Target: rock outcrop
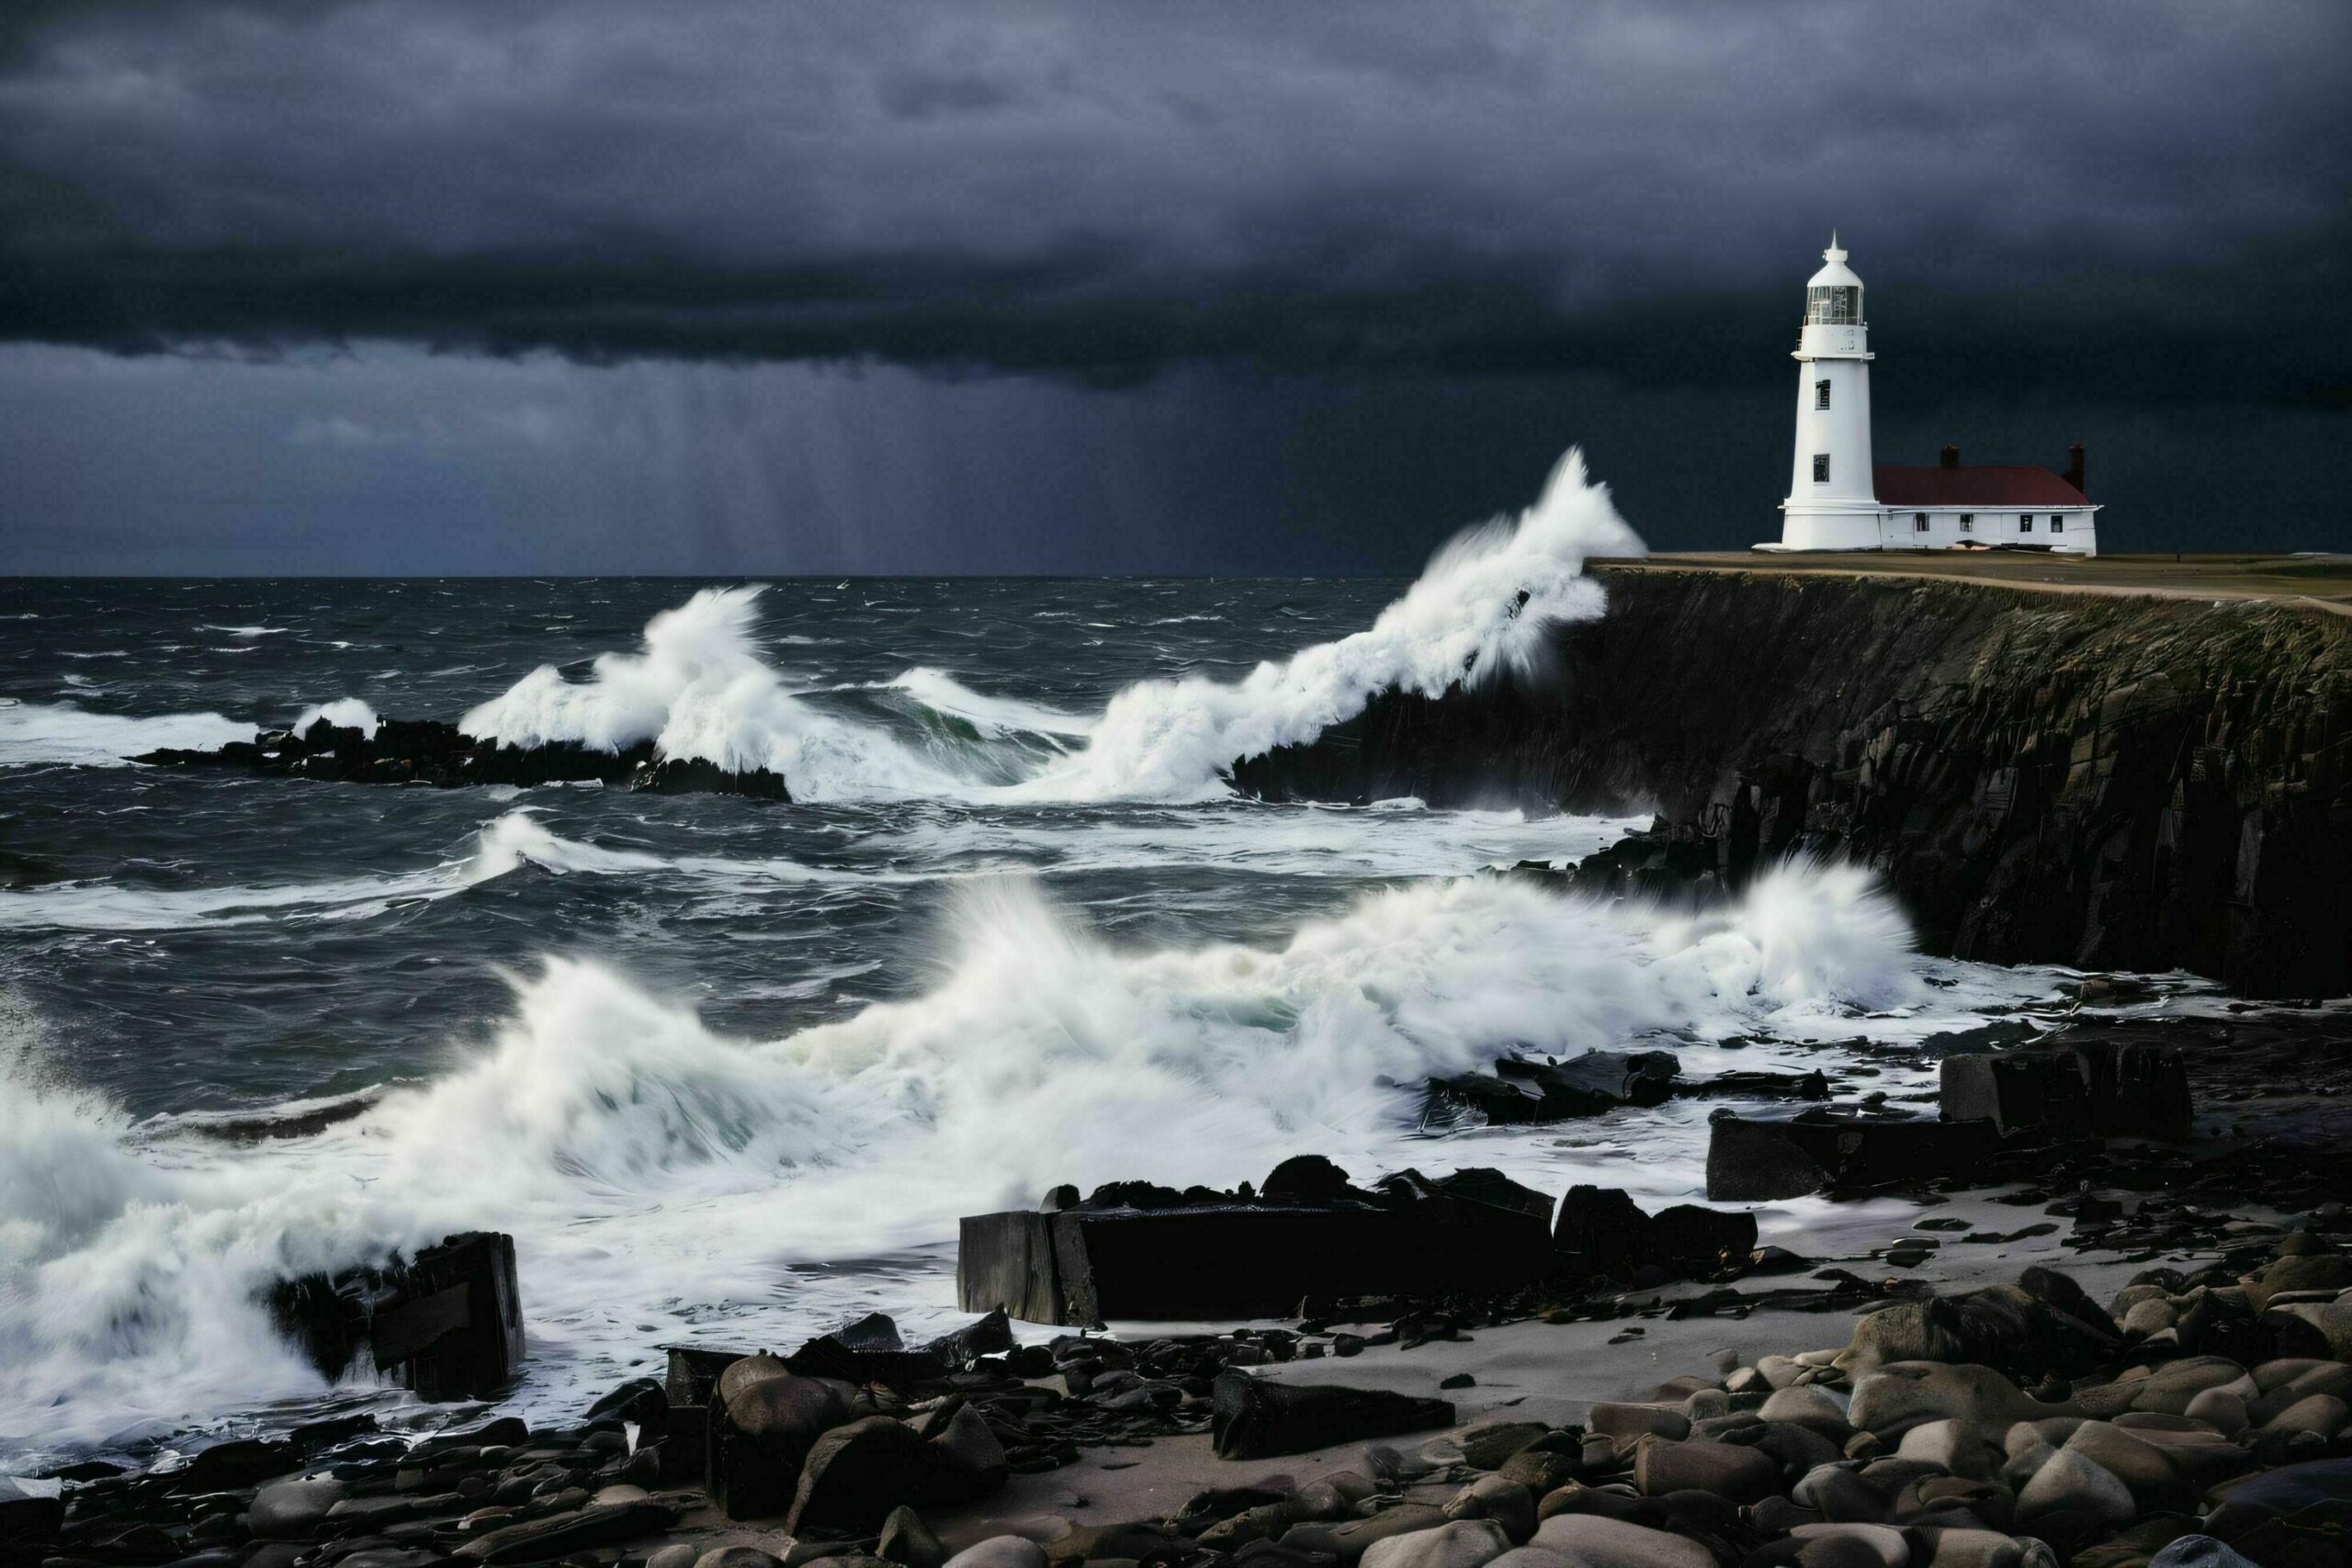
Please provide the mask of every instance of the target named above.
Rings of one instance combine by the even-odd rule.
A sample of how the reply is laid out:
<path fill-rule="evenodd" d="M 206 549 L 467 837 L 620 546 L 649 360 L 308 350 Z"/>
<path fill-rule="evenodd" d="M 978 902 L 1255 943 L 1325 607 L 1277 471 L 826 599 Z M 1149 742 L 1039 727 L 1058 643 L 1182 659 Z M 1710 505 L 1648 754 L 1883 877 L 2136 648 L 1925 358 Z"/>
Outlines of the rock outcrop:
<path fill-rule="evenodd" d="M 518 748 L 467 736 L 454 725 L 435 720 L 383 720 L 372 733 L 316 719 L 301 731 L 277 730 L 207 750 L 164 749 L 132 759 L 150 765 L 227 769 L 262 775 L 326 782 L 431 785 L 445 788 L 492 785 L 531 786 L 593 782 L 654 794 L 729 793 L 775 802 L 791 799 L 784 778 L 763 768 L 732 773 L 709 761 L 658 757 L 650 740 L 608 751 L 564 740 Z"/>
<path fill-rule="evenodd" d="M 1427 698 L 1388 693 L 1314 742 L 1237 761 L 1234 782 L 1261 796 L 1361 801 L 1409 795 L 1443 805 L 1509 804 L 1592 811 L 1655 808 L 1657 829 L 1583 863 L 1576 880 L 1620 889 L 1736 886 L 1791 852 L 1842 854 L 1883 869 L 1930 951 L 1992 961 L 2150 971 L 2183 966 L 2260 996 L 2343 994 L 2352 984 L 2352 620 L 2286 605 L 2030 592 L 1981 583 L 1653 568 L 1600 572 L 1611 598 L 1605 616 L 1559 629 L 1547 681 Z"/>

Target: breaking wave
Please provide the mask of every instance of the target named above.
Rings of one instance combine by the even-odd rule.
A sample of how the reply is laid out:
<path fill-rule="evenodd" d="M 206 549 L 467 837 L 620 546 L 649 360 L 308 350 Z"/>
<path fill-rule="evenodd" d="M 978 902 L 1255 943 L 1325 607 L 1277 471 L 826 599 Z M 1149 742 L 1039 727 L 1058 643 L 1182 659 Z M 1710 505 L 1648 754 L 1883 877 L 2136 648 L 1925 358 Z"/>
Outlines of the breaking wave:
<path fill-rule="evenodd" d="M 1085 742 L 1040 753 L 946 752 L 913 747 L 879 727 L 822 711 L 759 656 L 754 627 L 758 587 L 705 590 L 650 620 L 639 652 L 601 654 L 587 680 L 573 682 L 545 664 L 461 719 L 465 734 L 521 748 L 564 740 L 610 751 L 650 741 L 659 755 L 780 773 L 797 798 L 813 800 L 944 795 L 1019 802 L 1197 801 L 1228 793 L 1223 775 L 1235 761 L 1308 739 L 1360 713 L 1374 694 L 1392 688 L 1428 695 L 1532 669 L 1553 625 L 1600 615 L 1604 594 L 1582 570 L 1592 554 L 1640 555 L 1645 549 L 1573 449 L 1560 460 L 1532 507 L 1465 532 L 1436 553 L 1420 578 L 1366 630 L 1261 666 L 1236 683 L 1200 679 L 1142 682 L 1116 694 L 1094 718 L 972 691 L 941 671 L 920 667 L 871 689 L 900 690 L 935 712 L 965 720 L 985 739 L 1029 736 Z"/>
<path fill-rule="evenodd" d="M 313 1135 L 232 1149 L 169 1126 L 135 1129 L 105 1104 L 12 1082 L 0 1115 L 0 1450 L 41 1441 L 118 1442 L 187 1416 L 317 1388 L 316 1378 L 272 1342 L 254 1293 L 287 1271 L 351 1266 L 470 1224 L 512 1230 L 522 1248 L 538 1398 L 566 1376 L 602 1376 L 657 1337 L 775 1332 L 778 1269 L 799 1262 L 874 1258 L 950 1237 L 957 1214 L 1033 1201 L 1052 1183 L 1131 1177 L 1229 1184 L 1296 1152 L 1320 1151 L 1363 1173 L 1444 1156 L 1408 1142 L 1422 1077 L 1473 1068 L 1513 1049 L 1565 1055 L 1671 1031 L 1694 1072 L 1763 1061 L 1707 1043 L 1760 1032 L 1823 1041 L 1851 1033 L 1856 1010 L 1968 1009 L 1968 985 L 1928 987 L 1901 916 L 1859 871 L 1799 867 L 1767 879 L 1743 902 L 1702 918 L 1589 902 L 1507 877 L 1420 883 L 1375 894 L 1272 946 L 1126 947 L 1083 929 L 1023 882 L 977 884 L 955 905 L 928 990 L 768 1043 L 727 1038 L 599 964 L 558 958 L 517 983 L 514 1012 L 469 1061 Z M 1704 1121 L 1645 1112 L 1652 1179 L 1686 1191 Z M 1556 1188 L 1575 1176 L 1556 1145 L 1479 1144 L 1475 1156 Z"/>
<path fill-rule="evenodd" d="M 955 793 L 962 783 L 881 730 L 825 714 L 788 690 L 782 674 L 757 656 L 752 632 L 758 587 L 699 591 L 682 605 L 651 617 L 638 654 L 601 654 L 586 682 L 568 682 L 554 665 L 541 665 L 503 694 L 465 714 L 459 728 L 469 737 L 522 748 L 565 740 L 608 751 L 650 741 L 661 757 L 710 761 L 730 772 L 767 771 L 783 776 L 797 799 L 818 800 L 884 795 L 931 795 Z"/>
<path fill-rule="evenodd" d="M 1197 678 L 1140 682 L 1119 692 L 1092 717 L 970 689 L 947 672 L 923 666 L 854 690 L 901 693 L 927 711 L 969 727 L 966 738 L 896 734 L 888 725 L 829 711 L 762 657 L 755 625 L 759 586 L 704 590 L 649 620 L 638 651 L 602 653 L 582 681 L 546 663 L 464 715 L 458 728 L 469 737 L 523 749 L 565 741 L 611 752 L 649 742 L 661 757 L 707 761 L 731 772 L 770 771 L 801 801 L 928 797 L 1022 803 L 1210 800 L 1230 792 L 1224 776 L 1234 761 L 1314 737 L 1360 713 L 1375 694 L 1393 689 L 1430 695 L 1532 669 L 1553 625 L 1600 615 L 1604 594 L 1582 571 L 1591 554 L 1641 554 L 1645 549 L 1571 448 L 1529 509 L 1465 532 L 1437 552 L 1419 580 L 1365 630 L 1260 666 L 1238 682 Z M 162 746 L 209 749 L 256 732 L 213 713 L 134 719 L 18 704 L 0 708 L 0 761 L 110 762 Z M 373 733 L 379 720 L 367 701 L 350 696 L 300 710 L 297 729 L 322 717 Z M 227 627 L 248 640 L 280 628 Z"/>
<path fill-rule="evenodd" d="M 1440 550 L 1407 593 L 1382 612 L 1370 629 L 1259 667 L 1238 683 L 1198 680 L 1140 682 L 1112 698 L 1082 752 L 1046 772 L 1022 792 L 1036 798 L 1183 800 L 1223 793 L 1222 773 L 1234 762 L 1283 745 L 1302 743 L 1362 712 L 1373 695 L 1393 689 L 1435 697 L 1453 686 L 1530 672 L 1556 623 L 1596 618 L 1604 609 L 1603 591 L 1582 571 L 1592 554 L 1646 554 L 1645 545 L 1617 513 L 1606 486 L 1590 482 L 1580 450 L 1572 449 L 1557 463 L 1537 502 L 1514 520 L 1498 519 L 1464 533 Z"/>
<path fill-rule="evenodd" d="M 289 728 L 298 736 L 306 732 L 315 723 L 323 718 L 327 723 L 337 728 L 356 729 L 371 739 L 380 727 L 381 719 L 368 703 L 356 697 L 348 697 L 320 705 L 312 705 L 303 709 Z"/>

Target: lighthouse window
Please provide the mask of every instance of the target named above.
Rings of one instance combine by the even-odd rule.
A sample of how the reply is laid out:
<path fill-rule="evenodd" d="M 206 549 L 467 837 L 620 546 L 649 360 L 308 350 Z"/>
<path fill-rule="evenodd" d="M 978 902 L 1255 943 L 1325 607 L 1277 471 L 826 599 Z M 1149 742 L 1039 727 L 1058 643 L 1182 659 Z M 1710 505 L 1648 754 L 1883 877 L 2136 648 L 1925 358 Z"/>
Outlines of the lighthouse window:
<path fill-rule="evenodd" d="M 1961 531 L 1966 533 L 1973 533 L 1974 517 L 1973 513 L 1962 513 L 1959 518 L 1959 526 Z"/>
<path fill-rule="evenodd" d="M 1813 480 L 1817 483 L 1826 483 L 1830 479 L 1830 458 L 1828 454 L 1817 454 L 1813 457 L 1812 464 Z"/>
<path fill-rule="evenodd" d="M 1815 409 L 1821 411 L 1830 410 L 1831 405 L 1831 384 L 1829 380 L 1824 379 L 1815 382 Z"/>
<path fill-rule="evenodd" d="M 2064 531 L 2064 521 L 2063 514 L 2052 514 L 2050 521 L 2050 532 L 2056 533 Z"/>
<path fill-rule="evenodd" d="M 2020 533 L 2030 533 L 2033 531 L 2034 524 L 2032 514 L 2023 514 L 2020 518 Z"/>
<path fill-rule="evenodd" d="M 1922 512 L 1914 513 L 1915 531 L 1923 532 L 1928 531 L 1929 527 L 1929 518 L 1928 513 Z"/>
<path fill-rule="evenodd" d="M 1823 286 L 1808 288 L 1805 321 L 1810 324 L 1860 324 L 1860 288 L 1851 286 Z"/>

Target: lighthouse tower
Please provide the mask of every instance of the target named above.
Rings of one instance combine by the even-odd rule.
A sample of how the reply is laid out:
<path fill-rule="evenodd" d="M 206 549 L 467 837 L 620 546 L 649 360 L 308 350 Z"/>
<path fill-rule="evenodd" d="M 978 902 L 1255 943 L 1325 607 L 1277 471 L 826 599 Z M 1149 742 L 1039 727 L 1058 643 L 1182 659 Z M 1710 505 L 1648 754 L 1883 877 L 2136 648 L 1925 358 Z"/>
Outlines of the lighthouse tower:
<path fill-rule="evenodd" d="M 1792 355 L 1799 363 L 1792 478 L 1783 510 L 1782 548 L 1804 550 L 1872 549 L 1882 547 L 1882 508 L 1874 494 L 1870 409 L 1870 367 L 1861 280 L 1846 265 L 1849 256 L 1833 233 L 1822 267 L 1809 279 L 1800 342 Z"/>

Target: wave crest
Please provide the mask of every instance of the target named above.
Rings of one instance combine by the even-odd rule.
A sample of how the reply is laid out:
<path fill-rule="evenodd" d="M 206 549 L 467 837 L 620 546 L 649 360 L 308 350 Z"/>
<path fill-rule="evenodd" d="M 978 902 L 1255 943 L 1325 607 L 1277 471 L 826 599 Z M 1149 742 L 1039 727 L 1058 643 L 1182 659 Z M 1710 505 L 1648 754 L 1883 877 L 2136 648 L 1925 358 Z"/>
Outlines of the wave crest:
<path fill-rule="evenodd" d="M 1186 800 L 1220 795 L 1224 771 L 1237 761 L 1307 740 L 1362 712 L 1374 694 L 1392 689 L 1425 695 L 1532 671 L 1555 624 L 1598 617 L 1606 603 L 1600 585 L 1582 575 L 1585 560 L 1596 554 L 1641 555 L 1646 547 L 1616 513 L 1606 486 L 1590 482 L 1580 449 L 1570 449 L 1557 463 L 1537 502 L 1514 520 L 1498 519 L 1465 532 L 1438 551 L 1419 579 L 1365 631 L 1306 649 L 1284 662 L 1261 664 L 1238 684 L 1200 679 L 1137 683 L 1112 698 L 1081 754 L 1048 770 L 1022 792 L 1035 798 Z"/>

